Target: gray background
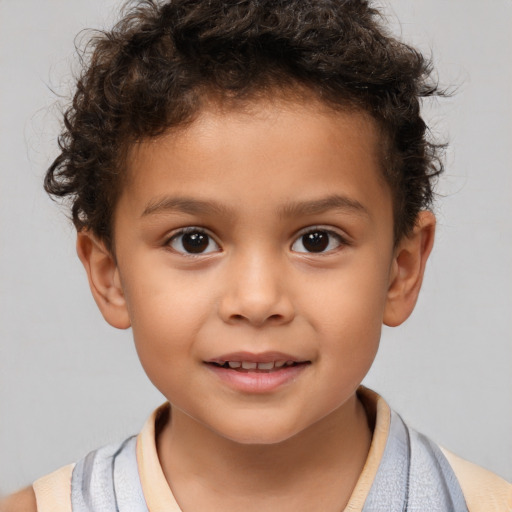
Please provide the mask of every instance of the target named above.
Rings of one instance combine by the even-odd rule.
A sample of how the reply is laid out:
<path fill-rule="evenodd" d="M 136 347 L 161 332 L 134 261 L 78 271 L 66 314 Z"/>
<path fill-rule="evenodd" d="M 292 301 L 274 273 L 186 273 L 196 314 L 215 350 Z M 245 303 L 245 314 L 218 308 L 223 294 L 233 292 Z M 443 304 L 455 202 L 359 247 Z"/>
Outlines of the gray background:
<path fill-rule="evenodd" d="M 140 370 L 129 332 L 118 332 L 104 323 L 88 291 L 85 275 L 74 253 L 74 232 L 64 213 L 45 196 L 40 185 L 45 168 L 56 154 L 57 117 L 56 94 L 69 95 L 74 37 L 82 28 L 109 26 L 120 2 L 111 0 L 0 0 L 0 447 L 0 493 L 9 492 L 107 442 L 138 431 L 146 416 L 163 399 Z M 427 270 L 426 281 L 416 311 L 403 327 L 384 330 L 380 353 L 366 383 L 380 391 L 411 424 L 448 448 L 512 480 L 512 345 L 511 340 L 512 264 L 511 168 L 512 80 L 512 2 L 508 0 L 391 0 L 386 11 L 394 30 L 427 52 L 432 49 L 442 82 L 459 87 L 456 96 L 426 109 L 435 133 L 451 142 L 437 210 L 439 225 L 436 246 Z"/>

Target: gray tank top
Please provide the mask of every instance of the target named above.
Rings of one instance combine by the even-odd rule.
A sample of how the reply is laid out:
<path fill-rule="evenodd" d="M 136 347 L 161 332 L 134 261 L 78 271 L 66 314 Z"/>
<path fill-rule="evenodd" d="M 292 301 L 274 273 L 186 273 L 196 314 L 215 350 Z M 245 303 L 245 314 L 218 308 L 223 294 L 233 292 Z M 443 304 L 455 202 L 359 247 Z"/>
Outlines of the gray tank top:
<path fill-rule="evenodd" d="M 392 411 L 390 429 L 384 452 L 375 478 L 364 506 L 362 512 L 468 512 L 463 494 L 454 472 L 437 445 L 421 434 L 407 427 L 399 415 Z M 107 446 L 94 451 L 78 462 L 73 471 L 71 485 L 72 512 L 148 512 L 138 472 L 136 456 L 136 437 L 131 437 L 120 444 Z"/>

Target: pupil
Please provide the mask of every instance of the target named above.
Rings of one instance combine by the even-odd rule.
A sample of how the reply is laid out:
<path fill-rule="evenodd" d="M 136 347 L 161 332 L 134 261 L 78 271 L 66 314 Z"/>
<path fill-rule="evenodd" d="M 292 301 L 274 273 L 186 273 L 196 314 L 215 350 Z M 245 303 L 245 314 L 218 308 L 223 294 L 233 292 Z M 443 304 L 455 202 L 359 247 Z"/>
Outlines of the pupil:
<path fill-rule="evenodd" d="M 190 253 L 201 253 L 207 248 L 208 244 L 208 235 L 201 233 L 195 232 L 197 233 L 192 233 L 184 234 L 182 239 L 182 243 L 185 250 Z"/>
<path fill-rule="evenodd" d="M 327 247 L 329 242 L 328 235 L 324 232 L 311 232 L 303 235 L 302 240 L 304 247 L 310 252 L 320 252 L 324 251 Z"/>

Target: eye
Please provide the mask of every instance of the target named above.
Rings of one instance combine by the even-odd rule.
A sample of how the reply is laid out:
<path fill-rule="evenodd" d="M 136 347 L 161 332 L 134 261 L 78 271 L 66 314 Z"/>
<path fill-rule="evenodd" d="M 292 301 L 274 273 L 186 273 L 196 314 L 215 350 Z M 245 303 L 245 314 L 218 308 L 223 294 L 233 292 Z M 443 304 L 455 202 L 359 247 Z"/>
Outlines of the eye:
<path fill-rule="evenodd" d="M 345 244 L 344 239 L 338 234 L 330 230 L 313 228 L 304 233 L 298 238 L 294 242 L 291 247 L 291 250 L 300 253 L 325 253 L 336 249 Z"/>
<path fill-rule="evenodd" d="M 173 235 L 167 244 L 174 250 L 179 253 L 186 254 L 207 254 L 221 250 L 219 246 L 211 236 L 201 229 L 192 227 L 183 230 Z"/>

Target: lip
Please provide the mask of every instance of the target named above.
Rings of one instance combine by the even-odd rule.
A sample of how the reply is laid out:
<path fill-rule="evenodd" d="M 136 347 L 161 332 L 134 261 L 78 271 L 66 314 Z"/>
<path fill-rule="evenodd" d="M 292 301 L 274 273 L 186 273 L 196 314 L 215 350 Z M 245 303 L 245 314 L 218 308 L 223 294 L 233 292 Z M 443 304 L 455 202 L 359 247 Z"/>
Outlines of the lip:
<path fill-rule="evenodd" d="M 292 355 L 280 352 L 273 351 L 258 353 L 240 351 L 241 352 L 228 353 L 211 359 L 205 362 L 208 363 L 213 363 L 222 364 L 228 361 L 236 361 L 259 362 L 264 363 L 276 361 L 291 361 L 295 363 L 303 362 L 307 362 L 307 361 Z"/>
<path fill-rule="evenodd" d="M 204 362 L 205 366 L 214 374 L 226 385 L 235 391 L 252 394 L 263 394 L 272 392 L 295 381 L 306 369 L 310 365 L 310 361 L 304 360 L 292 355 L 279 352 L 266 352 L 257 354 L 246 352 L 237 352 L 223 355 Z M 243 362 L 265 363 L 279 361 L 294 362 L 293 366 L 285 366 L 268 371 L 256 370 L 244 370 L 227 368 L 219 366 L 228 361 L 237 362 Z"/>

